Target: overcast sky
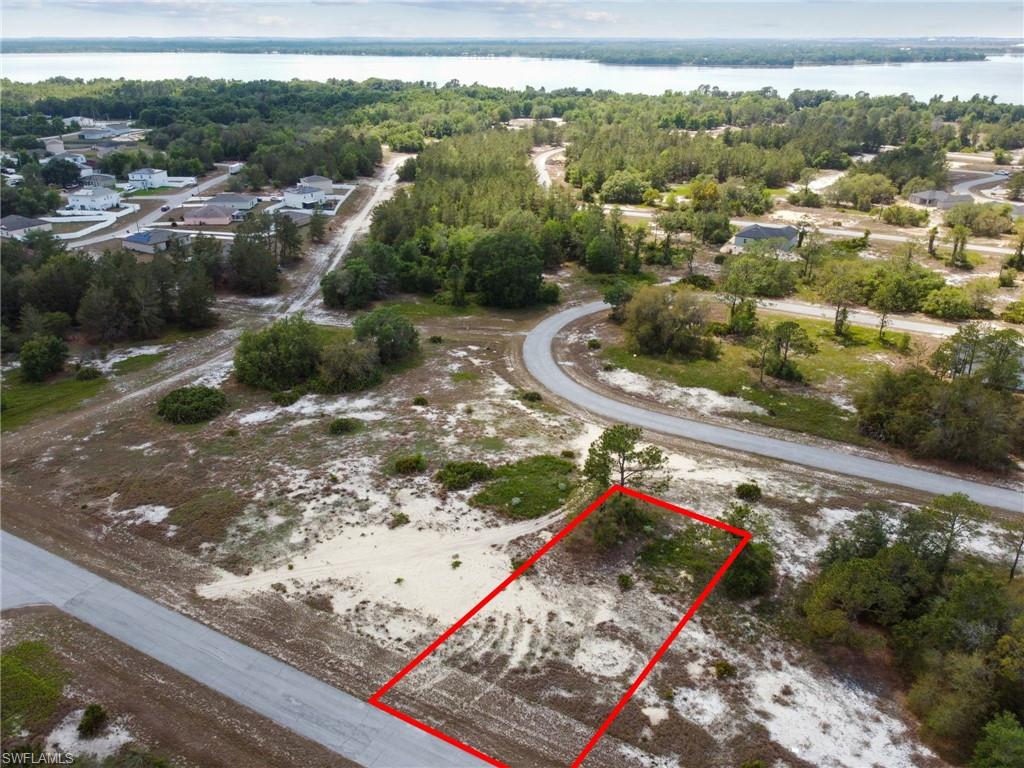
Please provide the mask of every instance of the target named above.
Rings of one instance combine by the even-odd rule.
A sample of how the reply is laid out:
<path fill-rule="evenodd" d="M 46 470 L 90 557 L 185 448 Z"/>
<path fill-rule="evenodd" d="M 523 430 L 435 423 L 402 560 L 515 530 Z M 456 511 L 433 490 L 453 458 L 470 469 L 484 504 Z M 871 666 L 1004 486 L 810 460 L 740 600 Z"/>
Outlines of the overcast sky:
<path fill-rule="evenodd" d="M 2 37 L 111 37 L 248 36 L 315 37 L 348 36 L 395 37 L 655 37 L 659 38 L 740 37 L 782 38 L 975 36 L 1020 38 L 1024 33 L 1024 4 L 1018 0 L 888 0 L 884 2 L 836 0 L 807 0 L 788 2 L 761 0 L 694 2 L 687 0 L 614 0 L 606 3 L 575 0 L 245 0 L 4 0 L 2 8 Z"/>

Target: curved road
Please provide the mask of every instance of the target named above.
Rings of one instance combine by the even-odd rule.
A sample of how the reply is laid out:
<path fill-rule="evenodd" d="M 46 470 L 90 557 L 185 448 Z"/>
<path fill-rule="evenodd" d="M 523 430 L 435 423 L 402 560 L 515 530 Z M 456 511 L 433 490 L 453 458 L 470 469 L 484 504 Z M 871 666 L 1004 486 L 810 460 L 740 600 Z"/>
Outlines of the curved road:
<path fill-rule="evenodd" d="M 95 574 L 7 532 L 0 532 L 0 606 L 3 610 L 46 602 L 287 728 L 359 764 L 371 768 L 468 768 L 484 765 L 479 759 L 397 718 L 284 663 Z"/>
<path fill-rule="evenodd" d="M 608 309 L 604 302 L 596 301 L 567 309 L 543 320 L 526 337 L 523 350 L 524 362 L 530 373 L 545 387 L 555 394 L 589 411 L 614 421 L 630 424 L 654 431 L 836 473 L 935 494 L 963 492 L 983 505 L 1024 513 L 1024 490 L 999 487 L 885 461 L 850 454 L 841 447 L 828 448 L 804 444 L 652 411 L 605 396 L 587 388 L 571 378 L 559 367 L 553 355 L 552 343 L 567 325 L 586 316 Z"/>

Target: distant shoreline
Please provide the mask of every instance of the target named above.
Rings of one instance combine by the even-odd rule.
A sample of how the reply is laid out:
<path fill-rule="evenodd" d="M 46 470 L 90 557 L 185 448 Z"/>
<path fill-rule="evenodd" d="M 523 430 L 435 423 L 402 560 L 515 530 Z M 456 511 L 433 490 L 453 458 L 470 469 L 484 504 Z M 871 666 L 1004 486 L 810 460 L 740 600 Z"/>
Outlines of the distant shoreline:
<path fill-rule="evenodd" d="M 3 54 L 121 53 L 186 53 L 259 54 L 493 58 L 510 57 L 583 60 L 612 66 L 770 68 L 786 69 L 799 67 L 984 61 L 989 55 L 1021 54 L 1024 50 L 1013 39 L 985 40 L 942 40 L 910 39 L 843 41 L 715 40 L 672 41 L 658 40 L 550 40 L 484 40 L 385 40 L 250 38 L 151 38 L 85 39 L 29 38 L 3 40 Z"/>

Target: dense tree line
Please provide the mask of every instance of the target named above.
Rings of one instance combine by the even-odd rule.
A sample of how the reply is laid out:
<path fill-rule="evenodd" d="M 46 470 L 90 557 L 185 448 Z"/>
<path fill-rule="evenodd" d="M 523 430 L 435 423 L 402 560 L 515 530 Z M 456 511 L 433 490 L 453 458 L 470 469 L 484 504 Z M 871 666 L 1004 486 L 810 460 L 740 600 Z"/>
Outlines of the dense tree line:
<path fill-rule="evenodd" d="M 820 560 L 821 572 L 811 581 L 802 609 L 811 636 L 820 642 L 869 650 L 879 634 L 893 651 L 894 662 L 909 684 L 908 703 L 921 719 L 925 731 L 949 757 L 961 760 L 974 755 L 970 765 L 979 768 L 1007 768 L 1016 765 L 1024 747 L 1024 731 L 1019 724 L 1024 716 L 1024 606 L 1013 582 L 1016 568 L 1010 570 L 1009 584 L 1006 571 L 966 555 L 966 546 L 987 516 L 983 508 L 962 494 L 935 497 L 928 505 L 893 517 L 876 510 L 863 512 L 832 534 Z M 1012 559 L 1017 539 L 1005 550 Z"/>
<path fill-rule="evenodd" d="M 801 41 L 750 40 L 682 41 L 653 40 L 618 42 L 613 41 L 447 40 L 438 41 L 398 40 L 362 41 L 330 39 L 289 39 L 275 38 L 236 40 L 192 38 L 171 38 L 144 43 L 122 38 L 113 39 L 83 39 L 11 40 L 11 52 L 144 51 L 240 53 L 286 53 L 398 56 L 521 56 L 594 60 L 608 64 L 651 66 L 762 66 L 781 67 L 871 62 L 886 63 L 982 60 L 988 52 L 1002 50 L 998 46 L 973 44 L 933 45 L 907 44 L 908 41 L 877 42 Z"/>

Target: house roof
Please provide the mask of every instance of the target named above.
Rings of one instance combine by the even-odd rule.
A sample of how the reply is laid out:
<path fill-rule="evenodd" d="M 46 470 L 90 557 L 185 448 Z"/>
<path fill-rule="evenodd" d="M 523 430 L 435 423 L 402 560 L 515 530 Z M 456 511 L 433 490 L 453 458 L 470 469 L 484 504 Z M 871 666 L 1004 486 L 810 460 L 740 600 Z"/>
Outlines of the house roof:
<path fill-rule="evenodd" d="M 186 214 L 185 218 L 191 219 L 214 218 L 230 218 L 233 212 L 232 210 L 220 206 L 207 204 Z"/>
<path fill-rule="evenodd" d="M 140 168 L 130 172 L 130 174 L 147 175 L 154 175 L 162 173 L 166 173 L 166 171 L 162 169 L 146 168 Z"/>
<path fill-rule="evenodd" d="M 100 197 L 115 196 L 119 196 L 116 191 L 103 187 L 91 187 L 86 189 L 80 189 L 70 193 L 70 196 Z"/>
<path fill-rule="evenodd" d="M 86 178 L 91 178 L 95 180 L 116 180 L 116 177 L 113 175 L 100 172 L 95 172 Z"/>
<path fill-rule="evenodd" d="M 125 242 L 154 245 L 159 244 L 182 237 L 185 235 L 164 229 L 155 229 L 151 230 L 141 231 L 124 238 Z"/>
<path fill-rule="evenodd" d="M 14 214 L 0 218 L 0 227 L 8 231 L 17 231 L 33 227 L 44 225 L 48 223 L 42 220 Z"/>
<path fill-rule="evenodd" d="M 782 239 L 790 240 L 797 237 L 799 233 L 797 229 L 791 226 L 769 226 L 758 224 L 753 224 L 744 228 L 737 233 L 736 237 L 755 240 Z"/>
<path fill-rule="evenodd" d="M 300 194 L 302 195 L 316 193 L 321 193 L 324 191 L 319 188 L 301 184 L 287 189 L 285 193 Z"/>
<path fill-rule="evenodd" d="M 215 205 L 217 201 L 224 202 L 229 202 L 233 203 L 244 202 L 248 203 L 256 199 L 255 196 L 246 194 L 236 193 L 224 192 L 215 195 L 212 200 Z"/>
<path fill-rule="evenodd" d="M 311 176 L 302 177 L 299 181 L 303 184 L 315 182 L 329 182 L 333 184 L 333 180 L 327 177 L 319 175 L 309 175 Z"/>

